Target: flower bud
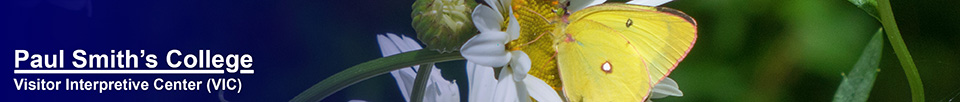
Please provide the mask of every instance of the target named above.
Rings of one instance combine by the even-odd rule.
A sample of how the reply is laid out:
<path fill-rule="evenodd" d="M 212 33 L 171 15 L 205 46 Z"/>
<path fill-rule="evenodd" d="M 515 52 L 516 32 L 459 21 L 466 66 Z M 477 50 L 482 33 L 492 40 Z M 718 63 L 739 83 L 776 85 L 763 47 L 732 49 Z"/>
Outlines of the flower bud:
<path fill-rule="evenodd" d="M 442 53 L 456 51 L 470 38 L 477 34 L 477 30 L 472 23 L 471 16 L 472 9 L 478 4 L 473 0 L 417 0 L 413 5 L 413 12 L 411 13 L 413 20 L 412 25 L 417 33 L 417 37 L 426 45 L 426 49 L 435 50 Z"/>

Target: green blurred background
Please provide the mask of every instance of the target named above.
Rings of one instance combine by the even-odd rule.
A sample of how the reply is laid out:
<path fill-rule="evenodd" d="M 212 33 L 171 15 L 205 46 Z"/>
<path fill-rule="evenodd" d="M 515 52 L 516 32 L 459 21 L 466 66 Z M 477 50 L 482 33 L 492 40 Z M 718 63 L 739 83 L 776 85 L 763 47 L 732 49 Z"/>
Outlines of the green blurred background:
<path fill-rule="evenodd" d="M 866 44 L 881 25 L 878 21 L 846 0 L 676 0 L 662 6 L 678 9 L 695 18 L 698 23 L 699 36 L 696 44 L 688 56 L 669 77 L 674 78 L 679 84 L 684 96 L 653 100 L 660 102 L 685 101 L 702 102 L 786 102 L 831 101 L 844 73 L 850 71 L 858 59 Z M 960 62 L 960 16 L 960 0 L 891 0 L 893 10 L 902 35 L 915 61 L 923 82 L 927 101 L 936 102 L 960 101 Z M 897 58 L 888 41 L 885 41 L 879 73 L 868 101 L 901 102 L 910 101 L 911 96 L 906 78 Z M 392 77 L 388 75 L 382 75 L 347 88 L 340 94 L 347 94 L 347 99 L 361 99 L 371 101 L 401 101 L 403 97 L 397 98 L 398 92 Z M 438 64 L 447 80 L 455 80 L 460 86 L 462 99 L 466 101 L 466 80 L 463 68 L 463 60 Z M 397 12 L 410 12 L 410 9 L 387 9 Z M 372 50 L 369 46 L 357 49 Z M 414 1 L 403 1 L 408 5 Z M 416 36 L 409 32 L 406 36 Z M 369 59 L 353 59 L 359 61 Z"/>
<path fill-rule="evenodd" d="M 856 62 L 870 37 L 880 26 L 879 22 L 846 0 L 676 0 L 663 6 L 680 9 L 697 19 L 700 29 L 698 42 L 688 56 L 670 76 L 677 80 L 685 95 L 679 98 L 668 98 L 656 101 L 695 101 L 699 102 L 720 101 L 792 102 L 803 101 L 831 101 L 842 77 L 841 73 L 848 72 Z M 902 35 L 915 61 L 924 84 L 926 100 L 932 102 L 941 102 L 956 98 L 960 91 L 960 49 L 960 25 L 960 4 L 955 0 L 892 0 L 891 3 Z M 910 102 L 909 84 L 895 54 L 887 41 L 884 47 L 879 73 L 868 101 Z"/>

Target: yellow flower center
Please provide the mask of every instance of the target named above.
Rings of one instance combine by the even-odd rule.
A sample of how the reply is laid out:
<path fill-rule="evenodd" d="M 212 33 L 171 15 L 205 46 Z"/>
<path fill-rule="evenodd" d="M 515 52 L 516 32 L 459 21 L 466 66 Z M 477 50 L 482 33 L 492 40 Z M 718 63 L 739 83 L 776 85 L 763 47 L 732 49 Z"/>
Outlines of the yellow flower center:
<path fill-rule="evenodd" d="M 513 10 L 514 16 L 517 20 L 520 28 L 520 37 L 516 40 L 511 41 L 506 44 L 506 50 L 513 51 L 520 50 L 527 54 L 531 61 L 531 70 L 527 73 L 544 81 L 545 82 L 558 92 L 561 92 L 562 87 L 560 79 L 555 56 L 556 52 L 554 48 L 555 34 L 554 33 L 555 29 L 563 24 L 559 22 L 563 13 L 557 12 L 561 10 L 557 0 L 513 0 L 511 7 Z"/>

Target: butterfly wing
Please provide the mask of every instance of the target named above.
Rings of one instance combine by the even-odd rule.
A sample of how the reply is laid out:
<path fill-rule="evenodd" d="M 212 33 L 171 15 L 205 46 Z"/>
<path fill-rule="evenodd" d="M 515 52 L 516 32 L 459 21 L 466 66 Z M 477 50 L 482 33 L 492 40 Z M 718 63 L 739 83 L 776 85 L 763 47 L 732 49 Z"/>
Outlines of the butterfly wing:
<path fill-rule="evenodd" d="M 696 37 L 696 24 L 693 19 L 679 11 L 667 8 L 622 4 L 603 4 L 584 9 L 573 14 L 568 18 L 569 23 L 557 39 L 557 59 L 565 95 L 569 101 L 597 101 L 602 102 L 613 101 L 617 102 L 626 101 L 645 101 L 651 88 L 672 71 L 692 47 Z"/>

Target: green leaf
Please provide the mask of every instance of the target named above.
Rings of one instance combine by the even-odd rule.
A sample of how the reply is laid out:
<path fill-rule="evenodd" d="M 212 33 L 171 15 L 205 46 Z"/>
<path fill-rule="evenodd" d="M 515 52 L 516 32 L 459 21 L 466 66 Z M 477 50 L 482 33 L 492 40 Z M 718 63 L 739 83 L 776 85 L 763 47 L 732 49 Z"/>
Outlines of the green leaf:
<path fill-rule="evenodd" d="M 858 7 L 863 10 L 874 18 L 879 20 L 878 14 L 879 14 L 876 7 L 877 7 L 878 3 L 876 0 L 847 0 Z"/>
<path fill-rule="evenodd" d="M 876 33 L 868 43 L 864 49 L 857 63 L 853 67 L 849 73 L 850 74 L 845 75 L 834 97 L 834 102 L 864 102 L 868 100 L 869 95 L 874 83 L 876 76 L 879 71 L 879 64 L 883 47 L 883 30 L 881 27 Z"/>
<path fill-rule="evenodd" d="M 447 53 L 442 54 L 435 51 L 421 50 L 416 50 L 373 60 L 359 64 L 337 73 L 325 79 L 309 88 L 292 99 L 291 102 L 314 102 L 319 101 L 346 87 L 361 81 L 395 70 L 415 65 L 426 63 L 431 63 L 455 60 L 460 60 L 464 59 L 459 52 Z"/>

